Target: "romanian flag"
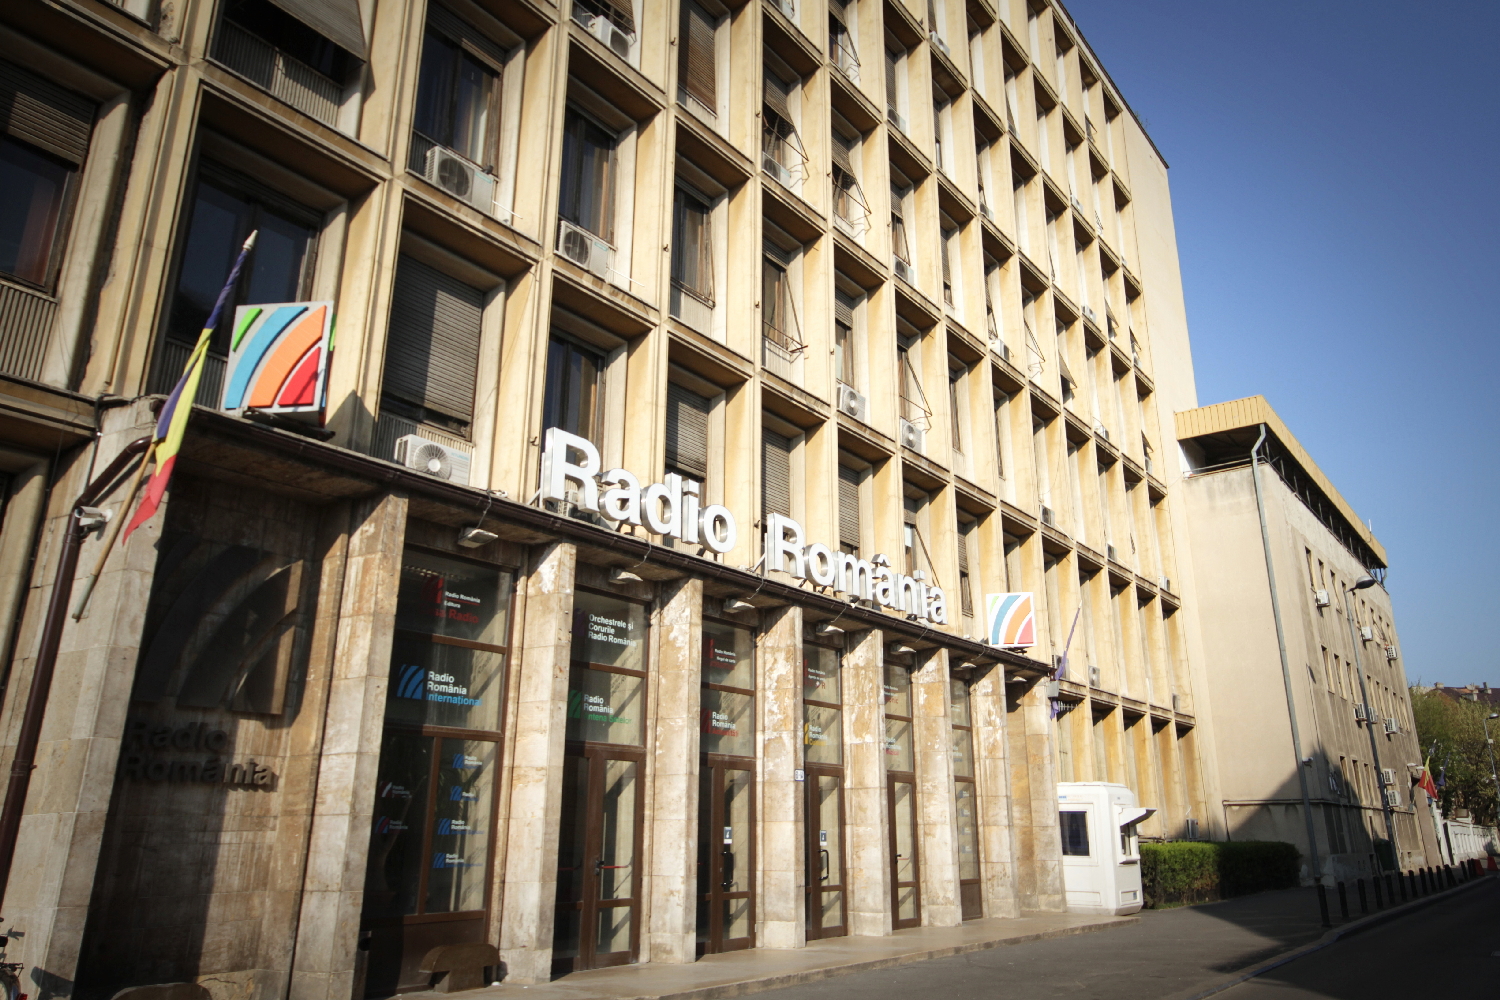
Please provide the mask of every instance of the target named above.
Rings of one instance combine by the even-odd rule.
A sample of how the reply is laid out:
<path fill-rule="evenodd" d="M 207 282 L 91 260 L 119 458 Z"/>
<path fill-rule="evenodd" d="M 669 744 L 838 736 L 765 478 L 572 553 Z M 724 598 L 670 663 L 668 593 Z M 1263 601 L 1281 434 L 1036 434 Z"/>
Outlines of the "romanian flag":
<path fill-rule="evenodd" d="M 1417 787 L 1426 792 L 1430 800 L 1435 801 L 1439 800 L 1439 794 L 1430 770 L 1430 766 L 1424 766 Z M 1430 758 L 1428 762 L 1430 765 Z"/>
<path fill-rule="evenodd" d="M 244 243 L 185 367 L 184 373 L 161 408 L 154 436 L 152 453 L 156 466 L 146 486 L 145 494 L 132 519 L 124 531 L 121 540 L 122 546 L 134 530 L 154 515 L 167 488 L 183 438 L 201 377 L 204 363 L 212 335 L 227 305 L 245 263 L 254 246 L 257 233 L 253 231 Z"/>

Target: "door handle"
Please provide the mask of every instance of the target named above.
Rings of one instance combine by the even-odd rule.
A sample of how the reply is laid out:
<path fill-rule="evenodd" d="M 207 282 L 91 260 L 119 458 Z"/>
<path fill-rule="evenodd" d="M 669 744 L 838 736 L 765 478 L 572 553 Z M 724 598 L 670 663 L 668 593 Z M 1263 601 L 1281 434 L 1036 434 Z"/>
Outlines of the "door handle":
<path fill-rule="evenodd" d="M 821 882 L 827 882 L 830 876 L 830 852 L 826 849 L 820 849 L 821 865 Z"/>
<path fill-rule="evenodd" d="M 735 865 L 735 857 L 732 849 L 724 848 L 721 855 L 722 859 L 722 888 L 726 890 L 731 889 L 734 883 Z"/>

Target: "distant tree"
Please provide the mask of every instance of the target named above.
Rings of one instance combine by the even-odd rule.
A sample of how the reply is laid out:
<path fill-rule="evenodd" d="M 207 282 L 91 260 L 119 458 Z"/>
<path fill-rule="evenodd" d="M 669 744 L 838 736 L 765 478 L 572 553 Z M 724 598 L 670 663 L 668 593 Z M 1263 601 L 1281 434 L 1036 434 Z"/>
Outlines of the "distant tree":
<path fill-rule="evenodd" d="M 1489 711 L 1489 706 L 1463 700 L 1455 700 L 1413 685 L 1409 692 L 1419 741 L 1424 755 L 1429 753 L 1435 780 L 1441 773 L 1446 781 L 1440 792 L 1442 809 L 1446 816 L 1457 808 L 1468 809 L 1477 823 L 1491 825 L 1496 824 L 1497 804 L 1483 722 Z M 1500 725 L 1492 725 L 1491 729 L 1500 736 Z"/>

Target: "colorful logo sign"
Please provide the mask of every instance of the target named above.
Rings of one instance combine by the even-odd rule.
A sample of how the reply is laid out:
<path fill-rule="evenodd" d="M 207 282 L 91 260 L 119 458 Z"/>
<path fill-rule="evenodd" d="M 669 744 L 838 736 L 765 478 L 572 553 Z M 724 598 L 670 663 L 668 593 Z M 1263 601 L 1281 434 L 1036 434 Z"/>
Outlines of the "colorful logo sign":
<path fill-rule="evenodd" d="M 987 594 L 988 642 L 993 645 L 1017 647 L 1030 647 L 1035 645 L 1035 633 L 1033 593 L 1024 593 Z"/>
<path fill-rule="evenodd" d="M 328 356 L 332 350 L 332 302 L 305 302 L 242 306 L 237 309 L 221 407 L 226 410 L 239 411 L 249 408 L 288 415 L 303 415 L 320 421 L 324 407 Z"/>

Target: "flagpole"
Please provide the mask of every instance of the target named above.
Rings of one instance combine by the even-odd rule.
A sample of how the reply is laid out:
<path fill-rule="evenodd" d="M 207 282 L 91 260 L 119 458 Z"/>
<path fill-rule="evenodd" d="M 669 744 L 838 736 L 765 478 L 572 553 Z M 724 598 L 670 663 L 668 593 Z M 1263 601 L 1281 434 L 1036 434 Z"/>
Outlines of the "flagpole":
<path fill-rule="evenodd" d="M 136 526 L 151 516 L 166 484 L 184 429 L 184 422 L 191 409 L 211 337 L 232 297 L 243 268 L 257 240 L 258 230 L 253 230 L 244 241 L 202 330 L 181 377 L 161 409 L 149 449 L 138 469 L 124 502 L 119 508 L 120 516 L 113 519 L 95 567 L 85 582 L 83 593 L 72 616 L 75 621 L 82 619 L 107 559 L 126 521 L 126 516 L 139 493 L 147 466 L 156 461 L 157 469 L 143 507 L 151 503 L 150 510 L 137 510 L 131 526 L 124 529 L 126 539 Z M 167 458 L 160 455 L 164 441 L 167 446 Z M 177 407 L 184 408 L 179 415 Z"/>
<path fill-rule="evenodd" d="M 86 609 L 109 554 L 126 520 L 125 514 L 132 506 L 144 481 L 146 468 L 153 462 L 155 451 L 154 440 L 138 467 L 125 500 L 119 509 L 120 516 L 112 518 L 107 539 L 103 545 L 95 565 L 84 585 L 83 592 L 72 616 L 76 622 L 86 616 Z"/>

